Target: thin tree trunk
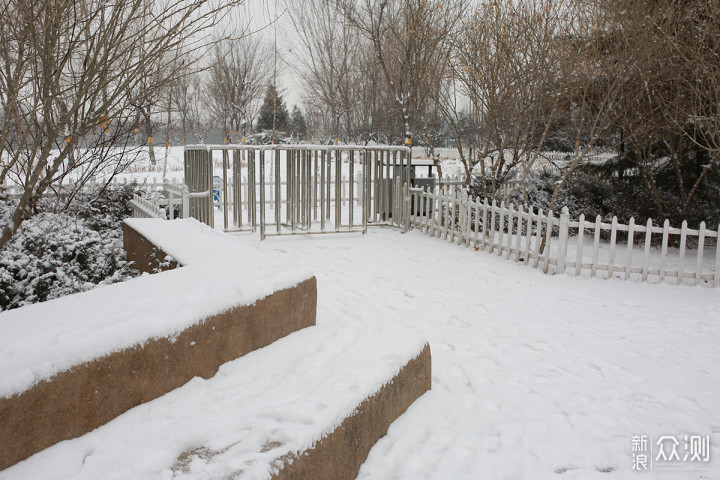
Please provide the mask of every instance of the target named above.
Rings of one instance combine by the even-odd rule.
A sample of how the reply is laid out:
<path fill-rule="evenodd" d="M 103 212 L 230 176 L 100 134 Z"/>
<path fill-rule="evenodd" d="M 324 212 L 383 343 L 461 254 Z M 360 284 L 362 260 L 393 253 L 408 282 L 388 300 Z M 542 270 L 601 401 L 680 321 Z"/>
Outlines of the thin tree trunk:
<path fill-rule="evenodd" d="M 700 185 L 706 176 L 709 171 L 713 168 L 718 159 L 718 155 L 714 155 L 711 162 L 707 167 L 703 168 L 703 172 L 698 178 L 695 183 L 683 206 L 683 214 L 685 214 L 691 203 Z"/>

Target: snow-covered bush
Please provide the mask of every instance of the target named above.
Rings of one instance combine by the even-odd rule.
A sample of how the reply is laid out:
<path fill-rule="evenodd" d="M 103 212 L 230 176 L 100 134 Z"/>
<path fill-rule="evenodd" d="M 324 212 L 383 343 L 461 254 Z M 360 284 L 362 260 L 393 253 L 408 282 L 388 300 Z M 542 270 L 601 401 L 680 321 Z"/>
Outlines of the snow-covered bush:
<path fill-rule="evenodd" d="M 111 187 L 99 197 L 88 195 L 78 199 L 68 212 L 55 213 L 42 212 L 25 221 L 18 232 L 0 252 L 0 310 L 5 310 L 90 289 L 97 285 L 113 283 L 136 275 L 127 263 L 122 242 L 122 219 L 128 216 L 127 197 L 132 194 L 132 187 Z M 12 205 L 12 201 L 5 201 L 0 204 L 0 218 L 4 217 Z"/>

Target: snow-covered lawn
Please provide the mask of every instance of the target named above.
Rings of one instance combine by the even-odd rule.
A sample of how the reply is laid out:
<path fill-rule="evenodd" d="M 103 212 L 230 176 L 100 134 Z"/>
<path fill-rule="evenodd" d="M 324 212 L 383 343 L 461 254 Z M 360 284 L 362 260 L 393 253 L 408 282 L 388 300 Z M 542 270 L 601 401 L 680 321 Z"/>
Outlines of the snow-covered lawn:
<path fill-rule="evenodd" d="M 373 329 L 373 323 L 397 323 L 417 329 L 429 340 L 433 357 L 433 389 L 413 404 L 376 445 L 360 473 L 360 479 L 468 479 L 619 478 L 720 479 L 720 295 L 714 289 L 547 275 L 487 254 L 447 244 L 412 231 L 406 235 L 389 229 L 371 229 L 368 235 L 274 238 L 260 243 L 255 235 L 239 235 L 238 240 L 258 244 L 260 249 L 275 255 L 285 254 L 312 267 L 318 279 L 318 325 L 330 322 L 355 322 L 372 317 L 363 328 Z M 710 462 L 680 463 L 680 469 L 633 472 L 632 436 L 648 435 L 648 450 L 663 435 L 676 435 L 681 443 L 685 435 L 710 436 Z"/>
<path fill-rule="evenodd" d="M 315 273 L 318 281 L 318 326 L 297 333 L 232 363 L 208 382 L 197 379 L 177 391 L 137 408 L 86 436 L 57 445 L 1 473 L 0 478 L 44 478 L 52 470 L 57 478 L 78 478 L 67 472 L 82 471 L 86 478 L 130 478 L 123 471 L 154 471 L 155 463 L 176 458 L 176 443 L 222 445 L 227 436 L 245 435 L 242 425 L 253 405 L 260 402 L 260 414 L 265 415 L 263 393 L 279 399 L 294 398 L 295 392 L 323 390 L 310 381 L 295 384 L 283 377 L 302 379 L 293 369 L 314 374 L 313 380 L 335 378 L 333 385 L 344 385 L 328 394 L 343 404 L 346 390 L 356 393 L 367 385 L 357 378 L 375 378 L 377 366 L 369 361 L 361 375 L 337 361 L 317 360 L 343 356 L 336 345 L 352 345 L 386 363 L 388 347 L 401 353 L 418 344 L 416 330 L 429 341 L 433 359 L 433 387 L 402 415 L 373 449 L 357 478 L 383 480 L 620 479 L 719 480 L 720 474 L 720 296 L 717 289 L 549 275 L 483 252 L 449 244 L 412 231 L 404 235 L 395 229 L 372 228 L 368 234 L 276 237 L 260 242 L 257 234 L 237 234 L 223 240 L 250 245 L 265 253 L 242 260 L 252 250 L 231 245 L 202 268 L 222 270 L 223 260 L 234 255 L 235 274 L 255 278 L 300 264 Z M 678 468 L 633 472 L 633 436 L 647 436 L 648 456 L 651 460 L 659 453 L 655 441 L 666 435 L 678 439 L 682 459 L 685 435 L 710 439 L 710 462 L 674 462 Z M 324 417 L 319 406 L 284 402 L 281 406 L 295 409 L 289 418 L 272 410 L 272 433 L 282 436 L 283 429 L 296 429 L 298 415 L 312 428 L 323 423 L 307 420 L 309 412 Z M 246 457 L 218 455 L 212 462 L 175 473 L 189 479 L 213 478 L 208 472 L 225 471 Z M 276 358 L 277 373 L 254 378 L 251 371 L 230 389 L 223 377 L 251 363 L 273 365 L 262 356 Z M 231 413 L 225 426 L 229 431 L 202 437 L 218 425 L 203 423 L 207 412 Z M 174 405 L 201 404 L 176 421 L 166 413 Z M 203 289 L 236 287 L 204 281 Z M 315 364 L 291 356 L 303 350 Z M 247 440 L 263 437 L 248 426 Z M 148 290 L 148 301 L 158 293 Z"/>

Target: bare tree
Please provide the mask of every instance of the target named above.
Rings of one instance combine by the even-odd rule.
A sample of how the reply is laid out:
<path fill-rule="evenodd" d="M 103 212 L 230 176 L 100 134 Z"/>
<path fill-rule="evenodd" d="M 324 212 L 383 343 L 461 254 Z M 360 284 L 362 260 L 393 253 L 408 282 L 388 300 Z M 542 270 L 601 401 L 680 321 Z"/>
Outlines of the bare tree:
<path fill-rule="evenodd" d="M 450 40 L 455 28 L 465 11 L 465 2 L 460 0 L 443 2 L 431 0 L 365 0 L 358 2 L 351 0 L 340 0 L 344 17 L 361 32 L 371 43 L 381 71 L 394 98 L 407 141 L 411 139 L 413 134 L 411 125 L 416 121 L 422 121 L 430 103 L 435 96 L 448 61 Z"/>
<path fill-rule="evenodd" d="M 0 181 L 4 181 L 10 171 L 16 173 L 24 191 L 8 223 L 2 226 L 0 249 L 15 234 L 23 221 L 34 213 L 39 200 L 64 168 L 67 176 L 76 160 L 73 156 L 94 129 L 126 126 L 128 117 L 143 96 L 153 97 L 189 66 L 176 61 L 179 44 L 190 50 L 203 49 L 212 42 L 207 33 L 236 2 L 205 0 L 149 3 L 145 0 L 119 0 L 109 3 L 102 0 L 61 0 L 53 2 L 31 2 L 27 0 L 2 0 L 0 7 L 0 62 L 1 109 L 0 144 L 1 153 Z M 160 72 L 151 83 L 146 83 L 148 69 Z"/>
<path fill-rule="evenodd" d="M 272 72 L 272 66 L 268 60 L 269 53 L 260 40 L 247 37 L 219 42 L 215 47 L 213 53 L 213 62 L 210 68 L 205 100 L 214 118 L 222 124 L 224 137 L 228 139 L 232 131 L 243 137 L 247 135 L 259 109 L 259 102 Z"/>
<path fill-rule="evenodd" d="M 709 173 L 717 168 L 720 163 L 720 67 L 718 60 L 720 53 L 720 5 L 716 2 L 693 0 L 678 2 L 665 0 L 653 5 L 651 9 L 645 8 L 645 15 L 638 19 L 622 11 L 621 19 L 626 23 L 632 23 L 637 33 L 637 22 L 644 22 L 646 52 L 645 59 L 642 85 L 646 107 L 644 111 L 652 110 L 653 117 L 661 117 L 653 126 L 660 124 L 668 154 L 676 171 L 682 204 L 682 216 L 686 215 Z M 654 189 L 654 198 L 662 213 L 662 202 Z M 633 4 L 635 12 L 641 9 L 640 2 L 636 0 Z M 689 162 L 680 162 L 681 157 L 688 158 Z"/>
<path fill-rule="evenodd" d="M 484 0 L 478 6 L 473 16 L 466 20 L 456 43 L 452 90 L 443 99 L 445 115 L 454 132 L 458 132 L 458 119 L 456 113 L 457 95 L 454 83 L 459 83 L 469 102 L 471 130 L 465 140 L 469 148 L 467 154 L 460 149 L 462 159 L 468 174 L 476 166 L 480 166 L 480 182 L 484 196 L 493 196 L 497 190 L 509 177 L 520 169 L 526 179 L 537 152 L 547 135 L 560 98 L 557 67 L 561 51 L 557 42 L 566 29 L 567 1 L 538 0 L 530 2 L 502 2 L 495 0 Z"/>
<path fill-rule="evenodd" d="M 353 70 L 358 68 L 357 55 L 360 44 L 359 32 L 346 21 L 336 7 L 335 0 L 288 0 L 289 21 L 292 27 L 292 45 L 288 48 L 293 60 L 289 65 L 301 79 L 305 98 L 319 110 L 328 122 L 326 134 L 333 136 L 348 135 L 355 103 Z"/>

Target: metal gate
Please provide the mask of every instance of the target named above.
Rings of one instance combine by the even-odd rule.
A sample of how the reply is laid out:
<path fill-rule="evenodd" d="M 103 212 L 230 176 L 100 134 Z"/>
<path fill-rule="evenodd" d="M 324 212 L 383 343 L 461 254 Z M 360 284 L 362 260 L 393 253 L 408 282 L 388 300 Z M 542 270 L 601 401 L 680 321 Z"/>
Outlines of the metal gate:
<path fill-rule="evenodd" d="M 214 222 L 212 190 L 213 172 L 211 157 L 208 151 L 204 151 L 201 149 L 186 149 L 184 155 L 184 182 L 188 186 L 189 196 L 189 215 L 194 218 L 213 227 L 214 227 Z"/>
<path fill-rule="evenodd" d="M 410 148 L 389 146 L 374 147 L 298 145 L 250 146 L 246 145 L 200 145 L 185 147 L 185 178 L 191 193 L 212 191 L 213 172 L 222 179 L 222 190 L 216 203 L 196 200 L 197 208 L 191 211 L 191 215 L 212 226 L 214 215 L 221 216 L 225 232 L 260 230 L 261 239 L 273 235 L 322 234 L 327 233 L 366 232 L 368 225 L 387 225 L 407 228 L 410 168 Z"/>

